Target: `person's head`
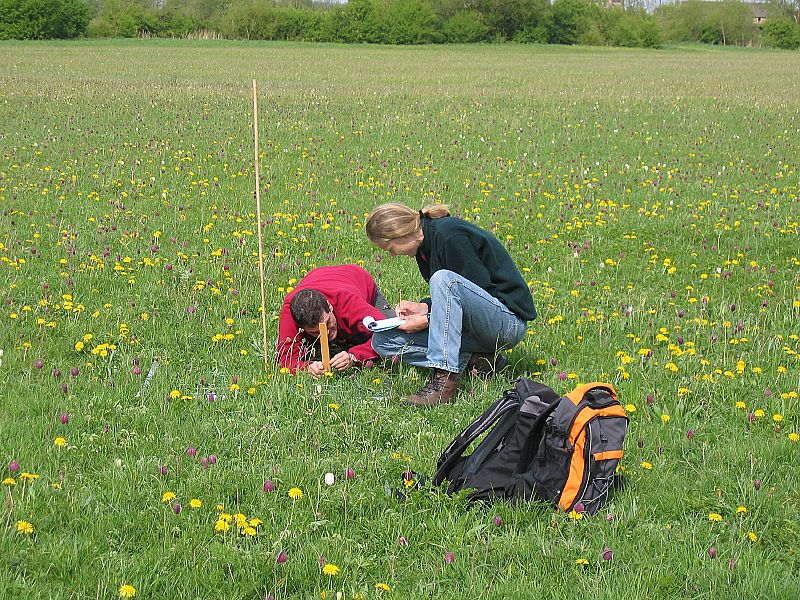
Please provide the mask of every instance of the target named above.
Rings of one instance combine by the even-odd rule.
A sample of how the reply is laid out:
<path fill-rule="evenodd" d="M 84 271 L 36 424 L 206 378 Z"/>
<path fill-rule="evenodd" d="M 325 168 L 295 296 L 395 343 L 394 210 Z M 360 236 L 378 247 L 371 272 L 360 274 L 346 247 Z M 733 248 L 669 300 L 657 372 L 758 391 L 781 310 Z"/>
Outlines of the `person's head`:
<path fill-rule="evenodd" d="M 305 331 L 309 336 L 319 336 L 320 323 L 326 323 L 329 341 L 335 339 L 337 332 L 337 322 L 332 306 L 325 296 L 316 289 L 306 288 L 296 292 L 290 303 L 290 312 L 297 326 Z"/>
<path fill-rule="evenodd" d="M 368 216 L 365 227 L 367 236 L 373 244 L 395 256 L 400 255 L 414 256 L 424 238 L 421 221 L 422 215 L 433 219 L 449 215 L 448 205 L 437 205 L 425 207 L 422 211 L 416 211 L 401 203 L 386 203 L 375 208 Z"/>

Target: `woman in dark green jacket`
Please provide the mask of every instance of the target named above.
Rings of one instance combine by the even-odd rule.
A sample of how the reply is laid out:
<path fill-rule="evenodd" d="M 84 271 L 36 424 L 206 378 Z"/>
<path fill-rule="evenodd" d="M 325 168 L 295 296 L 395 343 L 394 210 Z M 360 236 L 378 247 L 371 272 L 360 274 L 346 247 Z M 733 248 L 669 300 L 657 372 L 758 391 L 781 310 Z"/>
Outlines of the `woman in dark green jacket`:
<path fill-rule="evenodd" d="M 421 302 L 401 301 L 395 312 L 406 320 L 398 329 L 373 334 L 373 349 L 382 356 L 397 356 L 405 363 L 434 370 L 431 379 L 423 388 L 405 400 L 417 406 L 430 406 L 455 400 L 460 372 L 474 368 L 487 375 L 500 370 L 508 361 L 497 352 L 516 346 L 525 335 L 527 321 L 536 318 L 536 310 L 528 286 L 505 248 L 493 235 L 469 222 L 450 216 L 447 205 L 433 205 L 417 211 L 396 202 L 376 207 L 367 218 L 366 233 L 372 243 L 394 255 L 415 256 L 420 273 L 429 285 L 430 297 Z"/>

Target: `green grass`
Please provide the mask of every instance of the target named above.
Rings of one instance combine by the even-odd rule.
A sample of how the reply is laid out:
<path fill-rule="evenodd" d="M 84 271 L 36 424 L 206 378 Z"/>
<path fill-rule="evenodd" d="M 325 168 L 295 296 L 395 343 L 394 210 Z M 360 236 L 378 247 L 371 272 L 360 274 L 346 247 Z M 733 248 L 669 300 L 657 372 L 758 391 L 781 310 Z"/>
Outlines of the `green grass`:
<path fill-rule="evenodd" d="M 135 586 L 137 598 L 277 598 L 354 597 L 603 598 L 794 598 L 800 595 L 798 496 L 799 371 L 800 275 L 797 153 L 800 136 L 800 54 L 689 47 L 649 51 L 504 45 L 411 48 L 152 41 L 0 44 L 0 348 L 0 467 L 17 485 L 4 485 L 0 546 L 0 598 L 114 598 L 123 584 Z M 253 176 L 252 81 L 259 85 L 262 194 L 270 340 L 276 335 L 276 313 L 287 288 L 314 266 L 358 261 L 374 274 L 387 298 L 423 296 L 426 290 L 412 260 L 393 259 L 370 246 L 363 233 L 364 214 L 381 201 L 443 202 L 504 240 L 533 290 L 540 316 L 511 355 L 511 372 L 488 382 L 465 377 L 457 404 L 419 413 L 399 402 L 425 375 L 405 367 L 378 368 L 317 381 L 263 369 Z M 630 485 L 597 517 L 577 521 L 542 506 L 503 505 L 467 512 L 464 501 L 423 487 L 402 502 L 391 496 L 407 468 L 429 475 L 446 444 L 519 376 L 535 377 L 565 392 L 580 381 L 610 380 L 632 413 L 624 463 Z M 215 533 L 217 506 L 263 521 L 254 537 Z M 320 557 L 342 568 L 337 576 L 323 575 Z M 33 524 L 32 536 L 16 532 L 19 520 Z M 156 358 L 160 366 L 147 387 L 144 378 Z M 91 353 L 104 343 L 116 346 L 105 356 Z M 214 454 L 218 462 L 204 469 L 199 459 Z M 287 492 L 295 486 L 305 494 L 293 502 Z M 333 487 L 322 483 L 326 471 L 336 475 Z M 25 484 L 22 471 L 41 476 Z"/>

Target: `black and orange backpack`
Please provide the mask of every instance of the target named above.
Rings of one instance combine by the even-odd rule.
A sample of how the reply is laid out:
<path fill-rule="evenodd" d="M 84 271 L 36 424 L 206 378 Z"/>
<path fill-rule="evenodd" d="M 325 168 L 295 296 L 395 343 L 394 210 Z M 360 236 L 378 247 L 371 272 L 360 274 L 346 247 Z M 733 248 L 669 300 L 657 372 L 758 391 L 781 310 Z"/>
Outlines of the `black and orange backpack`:
<path fill-rule="evenodd" d="M 471 488 L 469 499 L 474 502 L 489 502 L 496 499 L 535 500 L 550 502 L 565 511 L 596 513 L 622 481 L 617 468 L 624 453 L 623 447 L 628 420 L 612 385 L 596 382 L 580 385 L 562 397 L 544 384 L 523 378 L 458 435 L 441 455 L 433 481 L 435 486 L 449 481 L 446 492 L 450 494 Z M 482 434 L 486 434 L 469 455 L 463 455 Z"/>

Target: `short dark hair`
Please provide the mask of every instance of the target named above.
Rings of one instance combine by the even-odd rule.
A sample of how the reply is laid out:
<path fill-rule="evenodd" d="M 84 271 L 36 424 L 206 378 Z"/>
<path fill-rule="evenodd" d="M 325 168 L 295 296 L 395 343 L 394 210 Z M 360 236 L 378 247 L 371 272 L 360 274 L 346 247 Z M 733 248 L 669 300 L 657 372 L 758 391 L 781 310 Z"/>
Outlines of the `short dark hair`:
<path fill-rule="evenodd" d="M 319 324 L 323 319 L 323 315 L 329 311 L 329 303 L 326 297 L 322 293 L 317 290 L 309 288 L 304 288 L 295 293 L 290 303 L 290 312 L 297 326 L 301 328 Z"/>

